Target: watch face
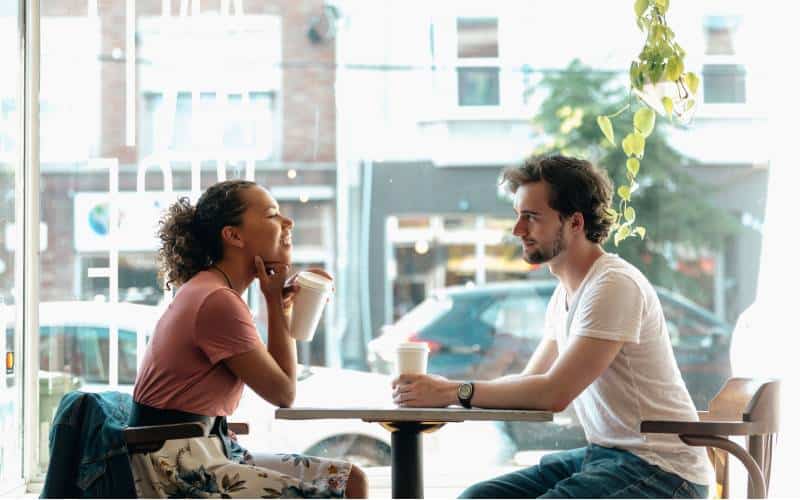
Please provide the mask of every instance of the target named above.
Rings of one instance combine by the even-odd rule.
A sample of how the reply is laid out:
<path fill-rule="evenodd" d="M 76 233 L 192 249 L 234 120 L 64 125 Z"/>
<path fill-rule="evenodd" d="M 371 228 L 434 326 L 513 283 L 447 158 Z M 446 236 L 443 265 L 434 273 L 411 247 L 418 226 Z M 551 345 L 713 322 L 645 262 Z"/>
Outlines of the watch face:
<path fill-rule="evenodd" d="M 463 399 L 467 399 L 470 398 L 472 391 L 472 386 L 469 384 L 461 384 L 458 389 L 458 393 L 459 397 Z"/>

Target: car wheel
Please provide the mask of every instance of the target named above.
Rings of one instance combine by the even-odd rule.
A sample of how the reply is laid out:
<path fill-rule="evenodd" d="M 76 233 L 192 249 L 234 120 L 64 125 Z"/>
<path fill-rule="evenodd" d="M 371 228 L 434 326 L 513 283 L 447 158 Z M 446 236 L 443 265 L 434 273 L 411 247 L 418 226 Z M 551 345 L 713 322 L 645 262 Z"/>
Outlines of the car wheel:
<path fill-rule="evenodd" d="M 373 438 L 361 435 L 342 435 L 328 438 L 312 446 L 304 454 L 327 458 L 345 460 L 361 467 L 389 466 L 391 462 L 391 449 L 388 444 Z"/>

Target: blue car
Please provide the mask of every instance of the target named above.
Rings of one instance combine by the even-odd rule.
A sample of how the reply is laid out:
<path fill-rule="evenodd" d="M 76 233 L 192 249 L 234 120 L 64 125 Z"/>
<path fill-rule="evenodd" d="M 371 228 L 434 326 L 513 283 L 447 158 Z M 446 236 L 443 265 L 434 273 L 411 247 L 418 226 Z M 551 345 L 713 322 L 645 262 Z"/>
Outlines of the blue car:
<path fill-rule="evenodd" d="M 522 371 L 542 338 L 546 306 L 556 286 L 555 280 L 537 281 L 505 282 L 479 286 L 454 287 L 438 290 L 392 325 L 385 326 L 381 335 L 370 342 L 368 349 L 368 361 L 372 370 L 384 373 L 391 372 L 395 347 L 399 342 L 414 341 L 426 342 L 430 348 L 428 372 L 455 379 L 486 380 Z M 656 288 L 662 305 L 676 359 L 688 389 L 698 409 L 704 409 L 731 373 L 729 354 L 732 327 L 692 302 L 672 292 Z M 568 409 L 544 430 L 540 424 L 511 423 L 506 425 L 507 431 L 519 450 L 532 449 L 562 449 L 585 445 L 583 433 L 572 411 Z"/>

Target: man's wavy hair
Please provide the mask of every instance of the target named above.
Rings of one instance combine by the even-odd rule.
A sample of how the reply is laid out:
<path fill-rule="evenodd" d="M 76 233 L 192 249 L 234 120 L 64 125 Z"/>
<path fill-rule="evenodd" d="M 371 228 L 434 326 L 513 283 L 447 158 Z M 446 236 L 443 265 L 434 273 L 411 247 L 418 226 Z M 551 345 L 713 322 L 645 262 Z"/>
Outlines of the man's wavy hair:
<path fill-rule="evenodd" d="M 507 168 L 502 173 L 501 182 L 513 194 L 524 184 L 543 181 L 547 183 L 550 195 L 548 205 L 559 213 L 562 219 L 580 211 L 584 219 L 584 230 L 588 241 L 602 244 L 608 237 L 613 220 L 604 210 L 611 206 L 613 189 L 613 185 L 605 171 L 584 160 L 558 155 L 534 156 L 527 159 L 520 165 Z"/>

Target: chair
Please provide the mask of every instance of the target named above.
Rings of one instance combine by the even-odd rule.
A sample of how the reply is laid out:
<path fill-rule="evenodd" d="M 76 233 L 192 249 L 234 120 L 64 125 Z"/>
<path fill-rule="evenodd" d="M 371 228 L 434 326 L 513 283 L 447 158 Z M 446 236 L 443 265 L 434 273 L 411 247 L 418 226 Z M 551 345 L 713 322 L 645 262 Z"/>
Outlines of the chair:
<path fill-rule="evenodd" d="M 780 382 L 776 380 L 758 380 L 746 378 L 731 378 L 711 401 L 707 412 L 698 412 L 699 422 L 646 420 L 641 423 L 641 433 L 676 434 L 684 442 L 692 446 L 706 446 L 715 471 L 717 486 L 717 495 L 722 498 L 729 498 L 728 453 L 733 454 L 748 470 L 748 498 L 765 498 L 768 492 L 771 468 L 772 451 L 779 424 L 779 392 Z M 748 451 L 726 437 L 729 436 L 747 436 Z"/>
<path fill-rule="evenodd" d="M 146 426 L 128 427 L 123 430 L 123 437 L 129 453 L 146 453 L 160 449 L 166 440 L 200 437 L 205 436 L 205 431 L 201 423 L 191 422 L 187 423 Z M 228 429 L 239 435 L 245 435 L 249 433 L 249 425 L 245 423 L 234 423 L 228 422 Z"/>

